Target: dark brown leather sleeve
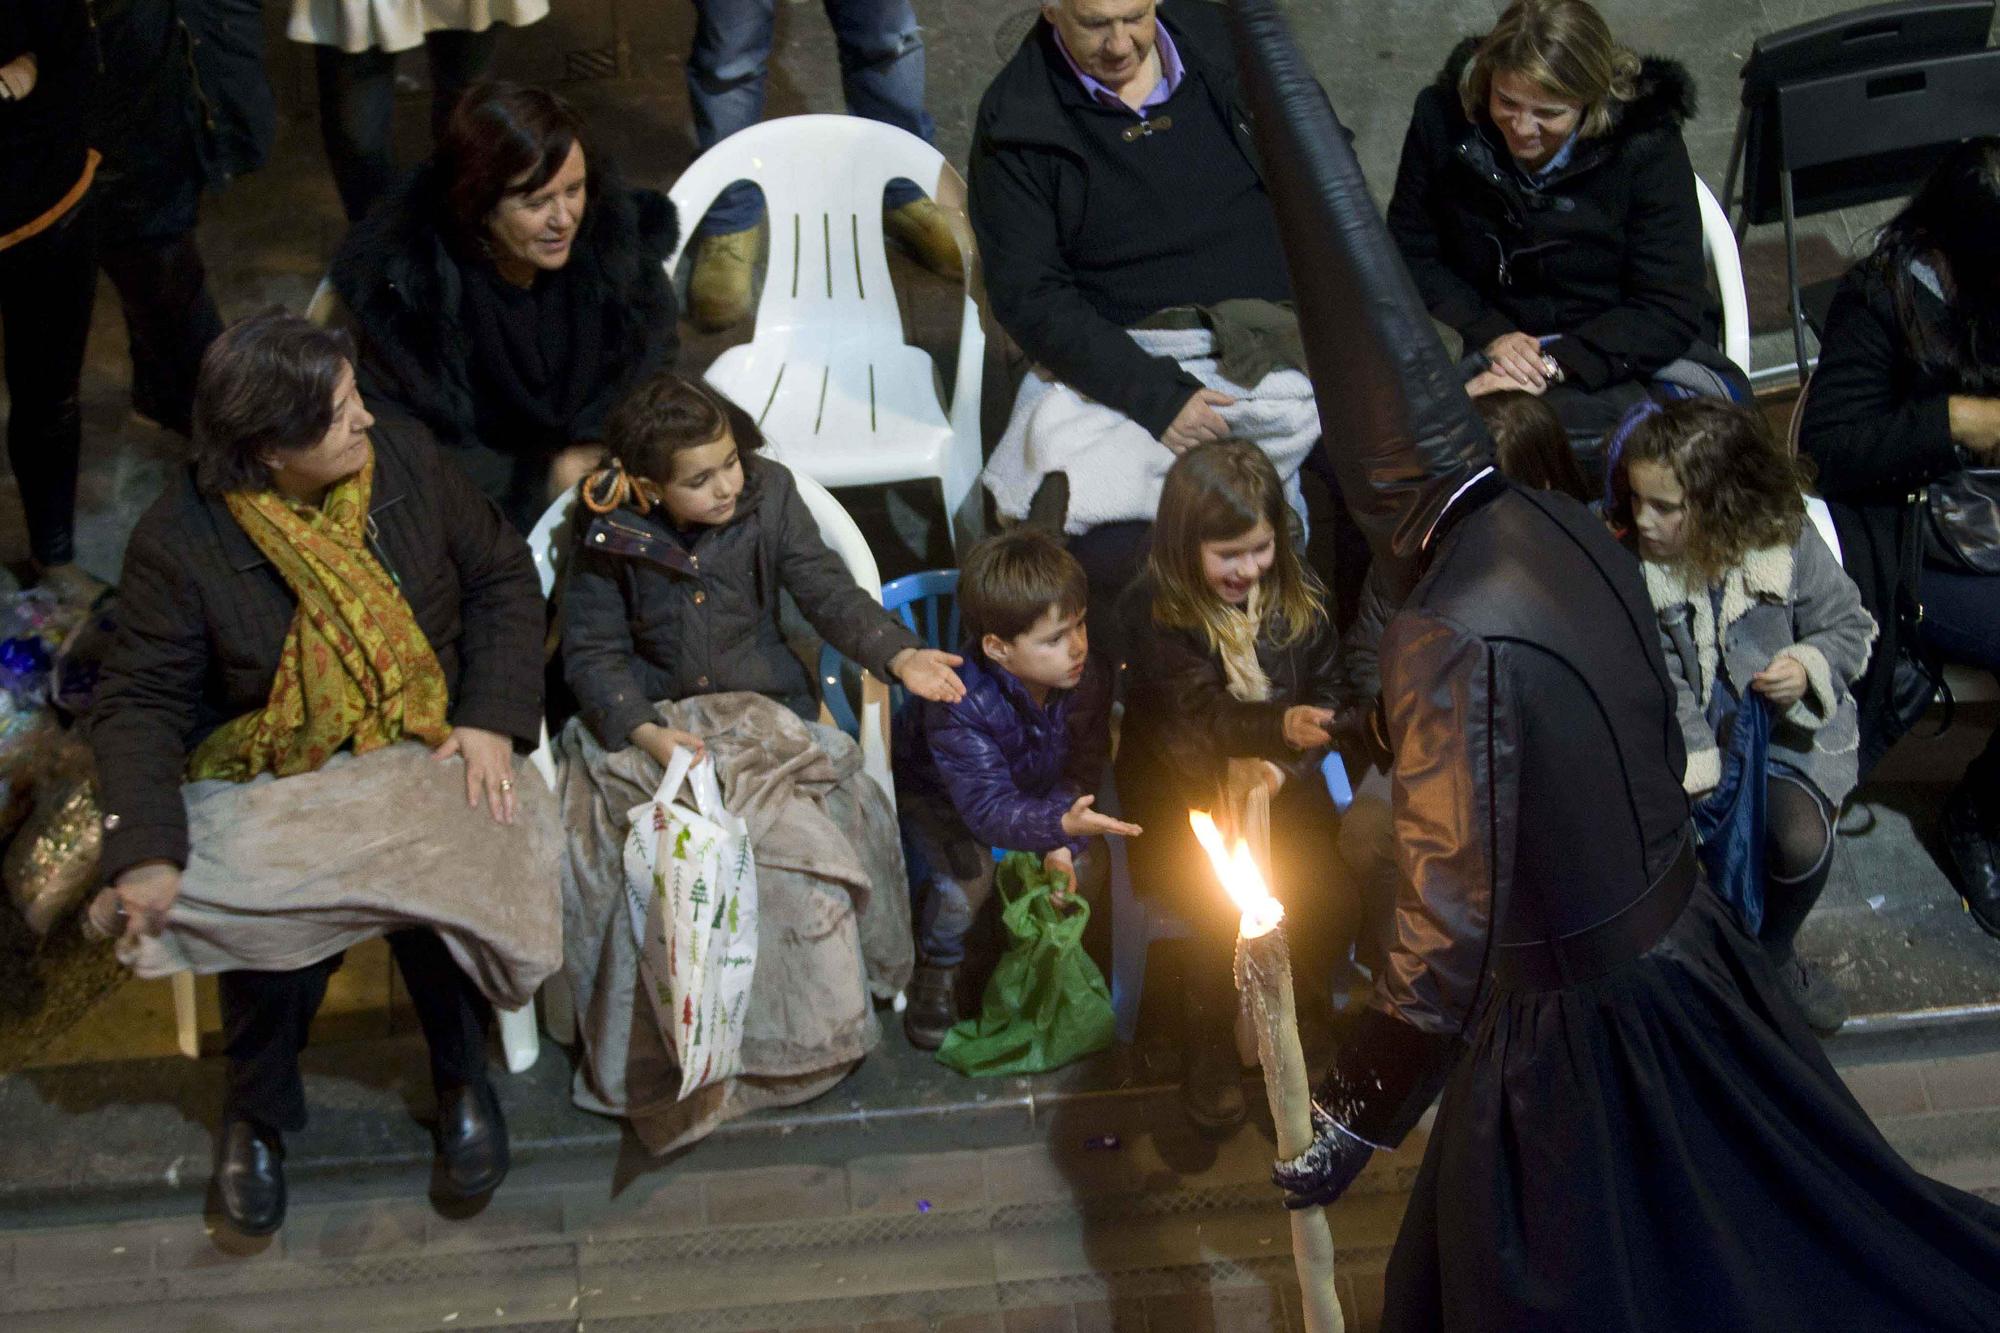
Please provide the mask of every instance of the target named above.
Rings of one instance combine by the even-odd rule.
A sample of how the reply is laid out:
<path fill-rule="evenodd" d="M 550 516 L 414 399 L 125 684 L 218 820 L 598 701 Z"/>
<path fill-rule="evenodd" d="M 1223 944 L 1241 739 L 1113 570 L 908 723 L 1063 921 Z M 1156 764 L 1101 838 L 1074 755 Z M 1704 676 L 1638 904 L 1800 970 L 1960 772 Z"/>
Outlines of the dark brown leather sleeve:
<path fill-rule="evenodd" d="M 1439 616 L 1409 609 L 1392 621 L 1383 641 L 1383 696 L 1394 757 L 1395 822 L 1403 879 L 1396 903 L 1392 948 L 1366 1015 L 1342 1045 L 1332 1074 L 1321 1089 L 1322 1103 L 1345 1127 L 1373 1144 L 1392 1147 L 1408 1133 L 1438 1091 L 1461 1045 L 1460 1034 L 1477 1010 L 1488 967 L 1496 904 L 1504 901 L 1517 788 L 1512 774 L 1519 738 L 1490 646 Z"/>

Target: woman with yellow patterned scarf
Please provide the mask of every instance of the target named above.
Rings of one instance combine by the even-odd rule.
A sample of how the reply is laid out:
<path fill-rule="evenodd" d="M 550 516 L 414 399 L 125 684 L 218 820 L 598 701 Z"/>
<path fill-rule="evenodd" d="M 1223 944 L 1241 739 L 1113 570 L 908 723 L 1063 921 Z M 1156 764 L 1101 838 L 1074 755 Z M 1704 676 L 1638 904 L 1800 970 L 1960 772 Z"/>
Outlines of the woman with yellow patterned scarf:
<path fill-rule="evenodd" d="M 225 1217 L 247 1235 L 275 1231 L 285 1212 L 282 1135 L 306 1123 L 298 1050 L 345 947 L 386 934 L 429 1041 L 444 1192 L 471 1198 L 495 1188 L 509 1165 L 505 1125 L 484 1066 L 489 1003 L 518 1008 L 560 963 L 559 835 L 551 793 L 521 755 L 541 733 L 543 602 L 526 545 L 413 421 L 375 417 L 356 391 L 347 338 L 274 310 L 230 328 L 204 357 L 194 405 L 194 461 L 139 520 L 125 557 L 117 638 L 89 724 L 103 811 L 103 871 L 110 886 L 93 907 L 93 920 L 120 932 L 120 955 L 143 977 L 185 970 L 219 973 L 229 1080 L 215 1182 Z"/>

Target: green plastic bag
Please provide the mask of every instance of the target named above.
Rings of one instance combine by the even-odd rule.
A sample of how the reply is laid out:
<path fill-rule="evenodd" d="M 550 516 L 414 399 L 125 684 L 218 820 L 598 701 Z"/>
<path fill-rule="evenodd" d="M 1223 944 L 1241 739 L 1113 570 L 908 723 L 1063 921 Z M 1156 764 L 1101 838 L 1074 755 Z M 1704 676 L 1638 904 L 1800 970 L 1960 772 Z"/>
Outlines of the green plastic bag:
<path fill-rule="evenodd" d="M 1104 976 L 1082 948 L 1082 936 L 1090 914 L 1086 901 L 1072 896 L 1070 908 L 1060 910 L 1049 900 L 1056 881 L 1033 854 L 1012 851 L 996 869 L 996 887 L 1004 904 L 1002 918 L 1011 942 L 987 984 L 978 1018 L 961 1021 L 947 1034 L 936 1059 L 963 1074 L 982 1076 L 1031 1074 L 1056 1068 L 1110 1045 L 1114 1035 L 1114 1017 Z"/>

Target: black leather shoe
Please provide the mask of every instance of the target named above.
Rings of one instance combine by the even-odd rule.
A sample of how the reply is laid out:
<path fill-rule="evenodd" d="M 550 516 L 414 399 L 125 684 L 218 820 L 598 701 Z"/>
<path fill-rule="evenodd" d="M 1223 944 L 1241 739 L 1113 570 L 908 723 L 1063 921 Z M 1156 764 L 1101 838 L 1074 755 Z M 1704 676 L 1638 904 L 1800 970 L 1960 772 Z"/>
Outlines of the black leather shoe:
<path fill-rule="evenodd" d="M 1942 828 L 1952 880 L 1974 919 L 1990 935 L 2000 939 L 2000 855 L 1996 855 L 1995 839 L 1987 821 L 1981 818 L 1971 788 L 1961 783 L 1948 798 L 1943 813 Z"/>
<path fill-rule="evenodd" d="M 236 1119 L 225 1127 L 213 1178 L 223 1215 L 234 1229 L 245 1236 L 258 1237 L 271 1235 L 282 1225 L 286 1208 L 286 1189 L 282 1166 L 284 1151 L 279 1133 Z"/>
<path fill-rule="evenodd" d="M 507 1131 L 498 1101 L 488 1082 L 482 1081 L 440 1091 L 436 1134 L 444 1194 L 467 1200 L 490 1193 L 503 1181 L 510 1167 Z"/>
<path fill-rule="evenodd" d="M 908 1006 L 902 1019 L 906 1036 L 912 1046 L 920 1050 L 935 1051 L 958 1020 L 956 1001 L 957 968 L 924 964 L 918 968 L 908 991 Z"/>

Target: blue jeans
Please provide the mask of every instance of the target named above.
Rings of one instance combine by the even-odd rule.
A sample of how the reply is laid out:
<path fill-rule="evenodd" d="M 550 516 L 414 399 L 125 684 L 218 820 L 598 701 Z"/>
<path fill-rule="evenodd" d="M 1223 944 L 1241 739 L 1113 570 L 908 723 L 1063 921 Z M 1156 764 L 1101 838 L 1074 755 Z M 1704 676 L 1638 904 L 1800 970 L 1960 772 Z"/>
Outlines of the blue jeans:
<path fill-rule="evenodd" d="M 924 793 L 900 793 L 902 829 L 914 892 L 915 930 L 918 960 L 926 966 L 953 967 L 963 963 L 967 933 L 993 890 L 995 866 L 990 849 L 971 838 L 947 803 Z"/>
<path fill-rule="evenodd" d="M 910 0 L 822 0 L 836 37 L 847 111 L 892 125 L 931 141 L 935 125 L 924 108 L 925 60 L 922 37 Z M 698 146 L 702 151 L 762 118 L 776 0 L 694 0 L 698 22 L 686 70 Z M 742 231 L 755 225 L 763 210 L 761 193 L 754 185 L 739 181 L 719 197 L 696 229 L 697 236 Z M 897 179 L 886 190 L 886 207 L 897 208 L 923 196 L 915 183 Z"/>

